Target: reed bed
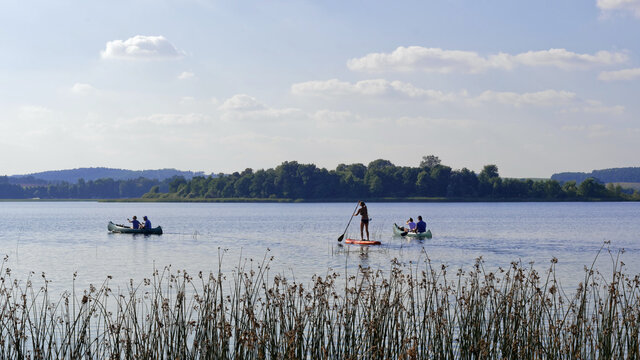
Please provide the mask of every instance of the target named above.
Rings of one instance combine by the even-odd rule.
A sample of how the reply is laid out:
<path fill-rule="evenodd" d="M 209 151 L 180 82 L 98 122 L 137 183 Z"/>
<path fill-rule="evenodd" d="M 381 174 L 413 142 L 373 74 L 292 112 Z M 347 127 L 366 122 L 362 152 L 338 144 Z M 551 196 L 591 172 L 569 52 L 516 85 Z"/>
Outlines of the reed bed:
<path fill-rule="evenodd" d="M 0 358 L 5 359 L 623 359 L 640 358 L 639 343 L 640 316 L 639 277 L 626 275 L 622 261 L 612 255 L 613 271 L 605 277 L 592 267 L 585 268 L 584 281 L 566 293 L 556 279 L 556 259 L 552 259 L 546 271 L 538 272 L 530 265 L 514 262 L 510 267 L 489 273 L 480 259 L 467 271 L 450 272 L 446 266 L 434 266 L 428 258 L 421 264 L 404 264 L 393 260 L 389 271 L 361 268 L 352 275 L 330 271 L 324 276 L 316 276 L 307 284 L 291 281 L 280 274 L 270 274 L 270 257 L 257 261 L 243 260 L 227 275 L 219 268 L 217 272 L 190 274 L 167 267 L 138 283 L 131 281 L 123 291 L 112 291 L 109 277 L 101 285 L 78 291 L 74 289 L 54 299 L 49 292 L 46 275 L 33 276 L 25 281 L 12 280 L 11 271 L 2 262 L 0 284 Z"/>

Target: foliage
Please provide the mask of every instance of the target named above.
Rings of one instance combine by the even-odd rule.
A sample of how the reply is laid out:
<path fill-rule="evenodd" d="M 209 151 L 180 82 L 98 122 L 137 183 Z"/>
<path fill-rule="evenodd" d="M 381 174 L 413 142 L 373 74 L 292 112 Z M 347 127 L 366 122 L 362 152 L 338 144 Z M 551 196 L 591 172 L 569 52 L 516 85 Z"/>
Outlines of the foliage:
<path fill-rule="evenodd" d="M 0 199 L 30 199 L 34 198 L 45 199 L 106 199 L 129 198 L 137 198 L 143 196 L 146 192 L 157 193 L 170 190 L 168 186 L 169 180 L 161 182 L 157 180 L 152 180 L 145 178 L 141 178 L 129 180 L 114 180 L 110 178 L 86 181 L 82 178 L 75 184 L 66 183 L 66 182 L 44 185 L 28 186 L 26 187 L 9 183 L 6 177 L 0 177 Z"/>
<path fill-rule="evenodd" d="M 578 185 L 573 181 L 562 185 L 554 180 L 541 180 L 501 178 L 495 164 L 486 165 L 479 175 L 468 169 L 455 170 L 441 163 L 437 156 L 425 156 L 418 167 L 395 166 L 390 160 L 377 159 L 367 164 L 339 164 L 334 171 L 320 168 L 312 164 L 301 164 L 295 161 L 287 161 L 273 169 L 254 171 L 250 169 L 228 175 L 220 174 L 215 177 L 195 177 L 190 180 L 175 178 L 169 183 L 169 193 L 147 193 L 144 198 L 155 199 L 210 199 L 231 198 L 282 199 L 319 201 L 324 200 L 427 197 L 457 199 L 517 200 L 543 200 L 632 199 L 632 194 L 625 193 L 616 188 L 606 188 L 593 178 Z"/>
<path fill-rule="evenodd" d="M 590 173 L 578 172 L 566 172 L 553 174 L 551 178 L 560 182 L 573 181 L 579 183 L 588 178 L 595 178 L 604 183 L 629 182 L 640 182 L 640 167 L 626 167 L 622 168 L 614 168 L 598 170 L 594 170 Z"/>
<path fill-rule="evenodd" d="M 22 186 L 11 183 L 11 178 L 0 177 L 0 199 L 95 199 L 142 198 L 146 200 L 167 201 L 195 201 L 223 199 L 277 199 L 319 201 L 363 199 L 383 199 L 434 198 L 456 200 L 511 201 L 536 200 L 638 200 L 640 194 L 631 190 L 624 190 L 618 186 L 605 186 L 595 178 L 589 178 L 578 184 L 573 180 L 562 183 L 555 180 L 542 180 L 501 178 L 496 164 L 485 165 L 479 175 L 466 168 L 455 170 L 441 162 L 437 156 L 424 156 L 418 167 L 397 166 L 387 159 L 377 159 L 366 165 L 359 163 L 338 165 L 334 171 L 320 168 L 313 164 L 302 164 L 295 161 L 286 161 L 275 168 L 255 170 L 249 168 L 237 173 L 189 177 L 177 176 L 161 181 L 144 178 L 129 180 L 116 180 L 108 178 L 87 181 L 80 179 L 74 184 L 64 182 L 55 184 Z"/>
<path fill-rule="evenodd" d="M 195 176 L 202 176 L 203 172 L 181 171 L 174 169 L 142 170 L 133 170 L 119 169 L 100 167 L 92 168 L 80 168 L 65 170 L 46 171 L 27 175 L 14 175 L 9 178 L 12 183 L 34 185 L 32 184 L 45 185 L 50 182 L 53 183 L 63 183 L 61 182 L 75 183 L 82 178 L 86 181 L 92 180 L 94 181 L 107 178 L 115 180 L 133 180 L 139 178 L 156 179 L 160 181 L 171 178 L 175 176 L 181 176 L 189 179 Z"/>

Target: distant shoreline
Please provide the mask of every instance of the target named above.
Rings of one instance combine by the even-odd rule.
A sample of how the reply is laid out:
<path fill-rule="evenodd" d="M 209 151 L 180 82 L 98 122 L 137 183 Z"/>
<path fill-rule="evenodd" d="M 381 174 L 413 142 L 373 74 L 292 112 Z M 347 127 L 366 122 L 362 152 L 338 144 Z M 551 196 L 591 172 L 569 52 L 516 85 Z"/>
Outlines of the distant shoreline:
<path fill-rule="evenodd" d="M 361 200 L 354 198 L 346 199 L 283 199 L 261 198 L 257 199 L 249 198 L 220 198 L 204 199 L 200 198 L 188 199 L 181 198 L 177 199 L 139 198 L 123 198 L 121 199 L 0 199 L 0 202 L 91 202 L 114 203 L 327 203 L 354 202 Z M 485 198 L 452 198 L 430 197 L 419 197 L 403 198 L 386 197 L 382 198 L 368 198 L 362 200 L 375 203 L 387 203 L 391 202 L 404 203 L 513 203 L 570 202 L 637 202 L 636 200 L 606 199 L 593 198 L 589 199 L 507 199 Z"/>

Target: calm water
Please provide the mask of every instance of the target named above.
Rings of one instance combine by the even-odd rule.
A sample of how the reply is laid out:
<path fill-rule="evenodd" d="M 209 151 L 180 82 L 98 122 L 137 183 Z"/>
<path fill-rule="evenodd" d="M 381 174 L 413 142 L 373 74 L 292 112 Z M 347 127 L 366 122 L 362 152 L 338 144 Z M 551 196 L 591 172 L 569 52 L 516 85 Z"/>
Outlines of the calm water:
<path fill-rule="evenodd" d="M 0 254 L 6 255 L 14 278 L 26 279 L 28 272 L 45 273 L 57 291 L 70 289 L 74 271 L 78 274 L 76 286 L 83 287 L 103 281 L 107 275 L 113 276 L 115 284 L 125 284 L 131 277 L 137 282 L 150 275 L 153 269 L 171 265 L 173 269 L 185 269 L 191 272 L 218 270 L 219 256 L 223 255 L 222 268 L 229 271 L 243 259 L 261 260 L 267 254 L 274 257 L 271 270 L 305 282 L 314 274 L 325 274 L 328 269 L 355 269 L 360 265 L 386 269 L 394 257 L 404 262 L 424 260 L 427 255 L 435 264 L 447 264 L 453 269 L 471 266 L 477 257 L 483 256 L 488 270 L 509 266 L 511 261 L 533 262 L 544 271 L 552 257 L 558 257 L 564 284 L 573 289 L 583 276 L 583 266 L 590 266 L 604 241 L 610 241 L 612 250 L 626 249 L 622 257 L 630 273 L 640 273 L 640 203 L 457 203 L 453 204 L 413 203 L 369 203 L 371 237 L 382 242 L 382 246 L 365 248 L 337 243 L 354 209 L 355 203 L 309 204 L 215 204 L 52 202 L 0 202 Z M 154 226 L 161 225 L 166 234 L 149 236 L 107 233 L 108 220 L 121 224 L 134 215 L 149 216 Z M 434 235 L 432 240 L 409 240 L 392 236 L 392 223 L 423 215 Z M 608 254 L 602 254 L 597 267 L 606 271 L 612 263 Z M 357 237 L 359 221 L 356 217 L 347 232 L 347 237 Z"/>

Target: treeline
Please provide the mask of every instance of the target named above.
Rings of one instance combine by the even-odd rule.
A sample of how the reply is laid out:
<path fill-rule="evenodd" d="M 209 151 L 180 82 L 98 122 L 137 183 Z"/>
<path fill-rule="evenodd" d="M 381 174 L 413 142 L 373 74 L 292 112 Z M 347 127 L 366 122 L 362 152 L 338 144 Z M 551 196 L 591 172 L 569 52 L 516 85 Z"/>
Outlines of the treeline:
<path fill-rule="evenodd" d="M 561 183 L 555 180 L 541 180 L 500 178 L 497 165 L 486 165 L 479 174 L 465 168 L 457 170 L 442 164 L 437 156 L 430 155 L 423 158 L 418 167 L 397 166 L 388 160 L 378 159 L 366 165 L 358 163 L 349 165 L 341 164 L 334 170 L 319 168 L 312 164 L 301 164 L 295 161 L 285 162 L 275 168 L 255 171 L 249 168 L 232 174 L 219 174 L 215 177 L 195 177 L 190 180 L 177 177 L 170 181 L 167 194 L 155 187 L 143 198 L 164 200 L 199 199 L 290 199 L 317 200 L 407 198 L 422 198 L 520 200 L 585 200 L 590 199 L 613 200 L 640 200 L 640 193 L 623 189 L 619 186 L 605 185 L 592 178 L 587 179 L 579 184 L 574 181 Z"/>
<path fill-rule="evenodd" d="M 34 198 L 45 199 L 107 199 L 130 198 L 138 198 L 151 190 L 154 186 L 158 189 L 163 189 L 168 190 L 168 183 L 170 180 L 161 181 L 144 178 L 140 178 L 129 180 L 116 180 L 109 178 L 87 181 L 80 179 L 77 183 L 73 184 L 65 182 L 43 185 L 23 186 L 11 183 L 7 176 L 0 176 L 0 199 L 30 199 Z"/>
<path fill-rule="evenodd" d="M 640 183 L 640 167 L 625 167 L 623 168 L 614 168 L 598 170 L 594 170 L 590 173 L 578 172 L 565 172 L 551 175 L 551 179 L 564 182 L 567 181 L 575 181 L 579 183 L 586 179 L 591 177 L 599 180 L 605 183 L 627 182 L 634 183 Z"/>
<path fill-rule="evenodd" d="M 14 184 L 29 185 L 38 184 L 39 182 L 52 183 L 60 183 L 62 182 L 75 183 L 82 179 L 85 181 L 94 181 L 102 179 L 125 180 L 132 180 L 140 178 L 164 180 L 179 176 L 189 179 L 195 176 L 203 176 L 204 172 L 183 171 L 172 169 L 142 170 L 131 170 L 99 167 L 93 168 L 80 168 L 65 170 L 59 170 L 39 172 L 26 175 L 14 175 L 9 177 L 9 182 Z"/>

